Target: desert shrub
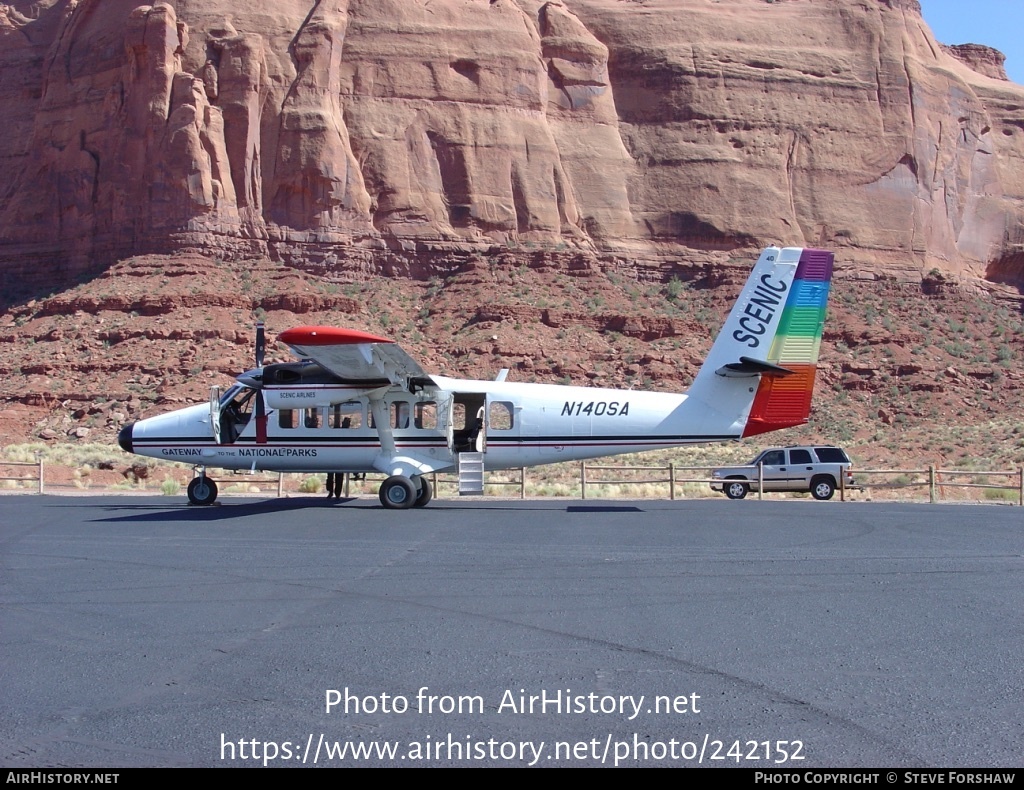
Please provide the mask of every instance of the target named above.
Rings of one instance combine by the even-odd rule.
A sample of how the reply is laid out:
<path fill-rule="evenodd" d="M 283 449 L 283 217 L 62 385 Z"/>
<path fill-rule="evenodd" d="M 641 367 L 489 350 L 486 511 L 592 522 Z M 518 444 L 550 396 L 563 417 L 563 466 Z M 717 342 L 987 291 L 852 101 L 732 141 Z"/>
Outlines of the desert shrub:
<path fill-rule="evenodd" d="M 316 476 L 311 476 L 305 478 L 299 486 L 300 493 L 315 494 L 320 492 L 322 486 L 322 482 L 320 478 Z"/>
<path fill-rule="evenodd" d="M 983 499 L 991 501 L 1014 503 L 1018 501 L 1019 497 L 1019 493 L 1015 489 L 1007 488 L 998 488 L 994 489 L 983 489 Z"/>

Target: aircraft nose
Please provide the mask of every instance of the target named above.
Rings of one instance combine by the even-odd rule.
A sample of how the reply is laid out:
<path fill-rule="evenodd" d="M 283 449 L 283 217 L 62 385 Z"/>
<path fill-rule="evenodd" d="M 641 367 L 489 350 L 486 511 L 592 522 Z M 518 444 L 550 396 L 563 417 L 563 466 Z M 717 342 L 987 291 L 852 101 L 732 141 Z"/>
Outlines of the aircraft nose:
<path fill-rule="evenodd" d="M 133 437 L 132 435 L 135 422 L 127 424 L 120 430 L 118 436 L 118 443 L 121 449 L 128 453 L 133 453 Z"/>

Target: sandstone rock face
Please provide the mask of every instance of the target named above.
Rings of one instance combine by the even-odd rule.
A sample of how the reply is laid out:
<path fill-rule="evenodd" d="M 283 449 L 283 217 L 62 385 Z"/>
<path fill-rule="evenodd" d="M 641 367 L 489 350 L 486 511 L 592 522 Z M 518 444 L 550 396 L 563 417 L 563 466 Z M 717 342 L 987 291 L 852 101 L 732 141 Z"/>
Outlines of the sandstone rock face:
<path fill-rule="evenodd" d="M 1005 70 L 1005 55 L 993 48 L 983 45 L 967 43 L 956 45 L 942 45 L 943 50 L 964 63 L 977 72 L 991 78 L 1008 81 L 1008 77 Z"/>
<path fill-rule="evenodd" d="M 587 256 L 614 254 L 641 262 L 683 256 L 690 249 L 726 251 L 769 243 L 829 245 L 847 261 L 920 273 L 932 268 L 992 280 L 1024 283 L 1024 88 L 1000 79 L 995 56 L 957 48 L 954 57 L 936 43 L 913 0 L 837 0 L 833 2 L 740 0 L 274 0 L 245 7 L 219 0 L 142 4 L 135 0 L 24 0 L 0 5 L 0 109 L 6 133 L 0 140 L 0 269 L 5 287 L 58 282 L 127 254 L 195 248 L 221 256 L 268 255 L 301 265 L 407 272 L 431 257 L 464 259 L 496 250 L 575 250 Z"/>

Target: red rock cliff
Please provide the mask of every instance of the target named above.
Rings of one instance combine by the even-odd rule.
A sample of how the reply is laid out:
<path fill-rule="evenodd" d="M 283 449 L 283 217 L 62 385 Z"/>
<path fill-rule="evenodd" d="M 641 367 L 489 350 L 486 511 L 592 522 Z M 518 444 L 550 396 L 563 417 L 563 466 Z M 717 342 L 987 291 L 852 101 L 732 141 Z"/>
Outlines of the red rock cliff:
<path fill-rule="evenodd" d="M 563 0 L 273 0 L 245 6 L 214 0 L 138 5 L 137 0 L 46 0 L 0 4 L 0 111 L 6 133 L 0 139 L 0 268 L 5 284 L 55 282 L 127 254 L 192 247 L 216 255 L 268 255 L 309 265 L 387 268 L 445 251 L 448 256 L 514 247 L 622 254 L 639 259 L 685 254 L 685 248 L 730 249 L 772 242 L 832 246 L 848 260 L 915 271 L 941 270 L 1020 283 L 1024 280 L 1024 88 L 976 71 L 938 46 L 913 0 Z"/>

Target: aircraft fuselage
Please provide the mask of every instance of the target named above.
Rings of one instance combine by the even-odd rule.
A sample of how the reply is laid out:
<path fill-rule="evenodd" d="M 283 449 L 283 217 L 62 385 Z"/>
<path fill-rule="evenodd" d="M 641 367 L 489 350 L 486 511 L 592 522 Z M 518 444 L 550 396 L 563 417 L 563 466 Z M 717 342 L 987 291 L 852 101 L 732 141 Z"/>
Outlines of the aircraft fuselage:
<path fill-rule="evenodd" d="M 584 459 L 741 437 L 743 413 L 733 431 L 711 435 L 701 430 L 700 420 L 687 419 L 687 395 L 558 385 L 445 379 L 434 377 L 440 388 L 420 390 L 415 396 L 397 387 L 376 395 L 382 401 L 397 454 L 417 458 L 428 472 L 453 468 L 458 449 L 484 451 L 488 469 L 502 469 Z M 295 408 L 267 407 L 267 438 L 259 443 L 252 413 L 243 416 L 236 437 L 225 424 L 220 443 L 213 436 L 210 405 L 202 404 L 137 422 L 122 431 L 122 446 L 131 452 L 151 457 L 222 468 L 292 472 L 364 472 L 378 470 L 382 444 L 366 388 L 325 384 L 263 389 L 268 403 L 295 403 Z M 246 390 L 236 386 L 221 401 L 226 404 Z M 472 425 L 479 415 L 484 418 L 478 428 Z"/>

